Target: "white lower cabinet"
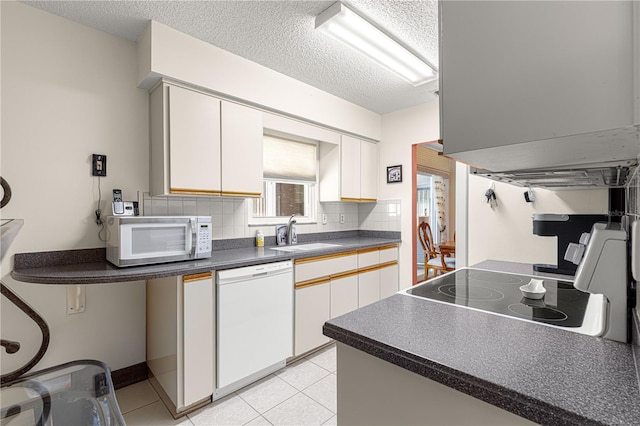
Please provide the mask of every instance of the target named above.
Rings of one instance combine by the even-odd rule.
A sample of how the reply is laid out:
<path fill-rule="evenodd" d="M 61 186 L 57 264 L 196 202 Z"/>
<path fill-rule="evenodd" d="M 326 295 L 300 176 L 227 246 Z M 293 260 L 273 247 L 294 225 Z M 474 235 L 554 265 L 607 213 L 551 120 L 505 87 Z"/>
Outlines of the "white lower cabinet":
<path fill-rule="evenodd" d="M 214 390 L 214 292 L 213 273 L 207 273 L 147 280 L 147 364 L 151 374 L 150 381 L 168 407 L 175 415 L 208 402 Z"/>
<path fill-rule="evenodd" d="M 295 347 L 294 356 L 299 356 L 330 341 L 322 332 L 323 325 L 328 320 L 342 315 L 391 295 L 398 291 L 398 247 L 393 245 L 296 260 L 295 265 L 296 298 L 295 303 Z"/>
<path fill-rule="evenodd" d="M 358 296 L 359 290 L 357 273 L 349 273 L 331 279 L 330 294 L 331 302 L 330 304 L 331 318 L 334 318 L 354 310 L 358 308 Z"/>
<path fill-rule="evenodd" d="M 358 274 L 358 307 L 362 307 L 380 300 L 380 276 L 378 268 L 373 270 L 366 271 Z"/>
<path fill-rule="evenodd" d="M 295 345 L 294 356 L 298 356 L 330 341 L 330 339 L 322 334 L 322 327 L 325 322 L 330 319 L 330 280 L 327 279 L 321 282 L 302 287 L 297 287 L 295 291 Z"/>
<path fill-rule="evenodd" d="M 380 277 L 379 276 L 380 288 L 380 299 L 386 298 L 394 294 L 399 291 L 399 268 L 397 263 L 379 269 Z"/>

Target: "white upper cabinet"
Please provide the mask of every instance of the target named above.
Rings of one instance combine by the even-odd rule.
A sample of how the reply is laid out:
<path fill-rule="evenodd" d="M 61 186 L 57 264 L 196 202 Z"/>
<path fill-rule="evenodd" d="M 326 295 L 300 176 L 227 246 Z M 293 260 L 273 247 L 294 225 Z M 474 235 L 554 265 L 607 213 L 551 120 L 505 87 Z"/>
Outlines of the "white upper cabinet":
<path fill-rule="evenodd" d="M 152 195 L 177 194 L 219 194 L 221 190 L 220 164 L 221 160 L 220 109 L 220 100 L 213 97 L 177 86 L 160 85 L 150 94 L 150 132 L 151 140 L 150 189 Z"/>
<path fill-rule="evenodd" d="M 360 157 L 361 161 L 360 166 L 360 174 L 361 178 L 360 187 L 360 198 L 363 200 L 374 201 L 377 199 L 378 189 L 378 146 L 372 143 L 361 141 L 360 148 Z"/>
<path fill-rule="evenodd" d="M 222 101 L 222 194 L 230 196 L 259 197 L 262 192 L 263 180 L 263 133 L 262 112 L 258 110 L 230 102 Z"/>
<path fill-rule="evenodd" d="M 369 202 L 375 202 L 377 198 L 377 189 L 378 149 L 377 145 L 348 136 L 342 134 L 340 145 L 325 143 L 320 144 L 320 175 L 319 182 L 321 202 L 342 201 Z"/>
<path fill-rule="evenodd" d="M 341 171 L 341 199 L 358 200 L 361 198 L 360 194 L 361 172 L 361 160 L 360 140 L 347 136 L 343 135 L 341 143 L 340 169 Z"/>
<path fill-rule="evenodd" d="M 440 89 L 441 133 L 445 154 L 493 171 L 604 162 L 637 157 L 640 116 L 638 105 L 640 72 L 637 68 L 640 52 L 640 39 L 634 31 L 640 15 L 631 1 L 601 2 L 499 2 L 440 2 Z M 518 143 L 518 149 L 509 149 Z"/>
<path fill-rule="evenodd" d="M 263 132 L 261 111 L 230 102 L 224 101 L 199 91 L 164 83 L 150 93 L 150 131 L 151 141 L 150 190 L 152 195 L 186 194 L 199 195 L 217 195 L 251 197 L 259 197 L 262 191 L 262 140 Z"/>

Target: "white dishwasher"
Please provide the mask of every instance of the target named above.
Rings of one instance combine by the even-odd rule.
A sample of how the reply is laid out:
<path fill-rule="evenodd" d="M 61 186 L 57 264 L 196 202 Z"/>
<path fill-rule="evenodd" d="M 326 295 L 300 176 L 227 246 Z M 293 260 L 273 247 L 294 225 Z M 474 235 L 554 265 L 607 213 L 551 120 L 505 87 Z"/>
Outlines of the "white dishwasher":
<path fill-rule="evenodd" d="M 291 261 L 287 261 L 221 271 L 217 272 L 217 381 L 213 399 L 218 399 L 265 376 L 285 366 L 287 358 L 293 356 L 293 331 L 294 301 L 293 269 Z"/>

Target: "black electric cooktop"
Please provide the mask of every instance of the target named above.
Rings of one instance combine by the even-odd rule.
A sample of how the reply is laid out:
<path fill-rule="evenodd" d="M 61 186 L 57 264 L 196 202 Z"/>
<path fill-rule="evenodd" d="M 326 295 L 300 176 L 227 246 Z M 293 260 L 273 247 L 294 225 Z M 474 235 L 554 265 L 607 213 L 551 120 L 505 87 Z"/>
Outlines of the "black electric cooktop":
<path fill-rule="evenodd" d="M 582 325 L 590 294 L 574 288 L 572 282 L 540 277 L 535 277 L 505 273 L 471 269 L 462 269 L 434 279 L 406 290 L 411 295 L 513 317 L 563 327 L 578 327 Z M 525 298 L 518 287 L 529 283 L 532 278 L 545 279 L 543 284 L 547 291 L 543 299 L 537 300 Z"/>

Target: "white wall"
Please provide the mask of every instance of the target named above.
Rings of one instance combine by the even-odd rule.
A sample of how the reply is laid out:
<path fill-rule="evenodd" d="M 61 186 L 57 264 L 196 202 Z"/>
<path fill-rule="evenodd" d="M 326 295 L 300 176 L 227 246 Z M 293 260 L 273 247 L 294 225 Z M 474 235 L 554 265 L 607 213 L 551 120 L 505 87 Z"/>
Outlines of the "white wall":
<path fill-rule="evenodd" d="M 467 240 L 469 265 L 488 259 L 530 263 L 556 263 L 556 242 L 554 238 L 532 235 L 532 214 L 537 213 L 563 213 L 604 214 L 607 210 L 607 190 L 552 191 L 535 189 L 536 199 L 535 203 L 525 203 L 523 195 L 524 189 L 513 185 L 498 183 L 473 175 L 468 178 L 468 233 Z M 399 199 L 401 203 L 401 229 L 403 241 L 400 250 L 400 283 L 403 288 L 411 285 L 412 250 L 411 239 L 414 231 L 412 224 L 411 145 L 435 140 L 439 138 L 438 102 L 432 102 L 383 116 L 383 138 L 379 146 L 380 170 L 379 199 Z M 403 164 L 403 183 L 387 184 L 383 171 L 389 165 Z M 493 210 L 484 202 L 484 193 L 493 183 L 498 197 L 498 207 Z M 457 242 L 464 242 L 462 216 L 457 215 Z M 461 184 L 466 182 L 461 176 L 457 176 Z M 462 203 L 458 202 L 456 206 L 462 208 Z"/>
<path fill-rule="evenodd" d="M 412 236 L 415 231 L 412 225 L 412 213 L 414 208 L 412 204 L 412 170 L 411 145 L 436 140 L 439 136 L 438 101 L 424 104 L 382 116 L 382 140 L 379 144 L 380 171 L 378 200 L 392 199 L 401 201 L 401 230 L 403 242 L 400 247 L 399 253 L 400 259 L 400 285 L 402 289 L 412 285 Z M 386 166 L 403 165 L 403 182 L 386 184 Z"/>
<path fill-rule="evenodd" d="M 598 190 L 552 191 L 534 188 L 536 199 L 533 203 L 526 203 L 524 197 L 525 188 L 492 181 L 483 177 L 469 175 L 468 213 L 468 244 L 469 266 L 487 259 L 529 263 L 540 263 L 557 264 L 557 238 L 537 236 L 532 233 L 532 217 L 533 213 L 584 214 L 606 214 L 608 209 L 608 190 Z M 498 205 L 493 211 L 485 201 L 484 192 L 494 184 Z"/>
<path fill-rule="evenodd" d="M 106 211 L 112 188 L 122 188 L 125 199 L 134 199 L 138 190 L 148 192 L 148 97 L 146 92 L 137 88 L 137 66 L 136 45 L 17 2 L 1 2 L 2 82 L 1 174 L 13 188 L 13 199 L 1 212 L 3 218 L 23 218 L 25 224 L 2 264 L 2 276 L 11 272 L 13 253 L 103 247 L 94 218 L 98 195 L 97 178 L 90 176 L 90 157 L 93 152 L 108 155 L 107 177 L 102 179 L 102 210 Z M 80 358 L 93 358 L 106 361 L 114 370 L 145 361 L 145 291 L 143 282 L 87 286 L 86 313 L 66 316 L 66 287 L 21 283 L 2 279 L 42 315 L 51 327 L 51 344 L 47 354 L 36 369 Z M 2 297 L 2 338 L 22 341 L 27 346 L 16 355 L 7 356 L 2 350 L 2 373 L 8 372 L 31 357 L 39 343 L 38 334 L 33 332 L 30 321 L 15 313 Z"/>
<path fill-rule="evenodd" d="M 152 20 L 139 39 L 140 67 L 138 71 L 140 86 L 148 89 L 158 80 L 159 76 L 164 76 L 208 89 L 269 110 L 283 113 L 378 141 L 381 135 L 380 115 L 345 100 L 195 38 Z"/>

